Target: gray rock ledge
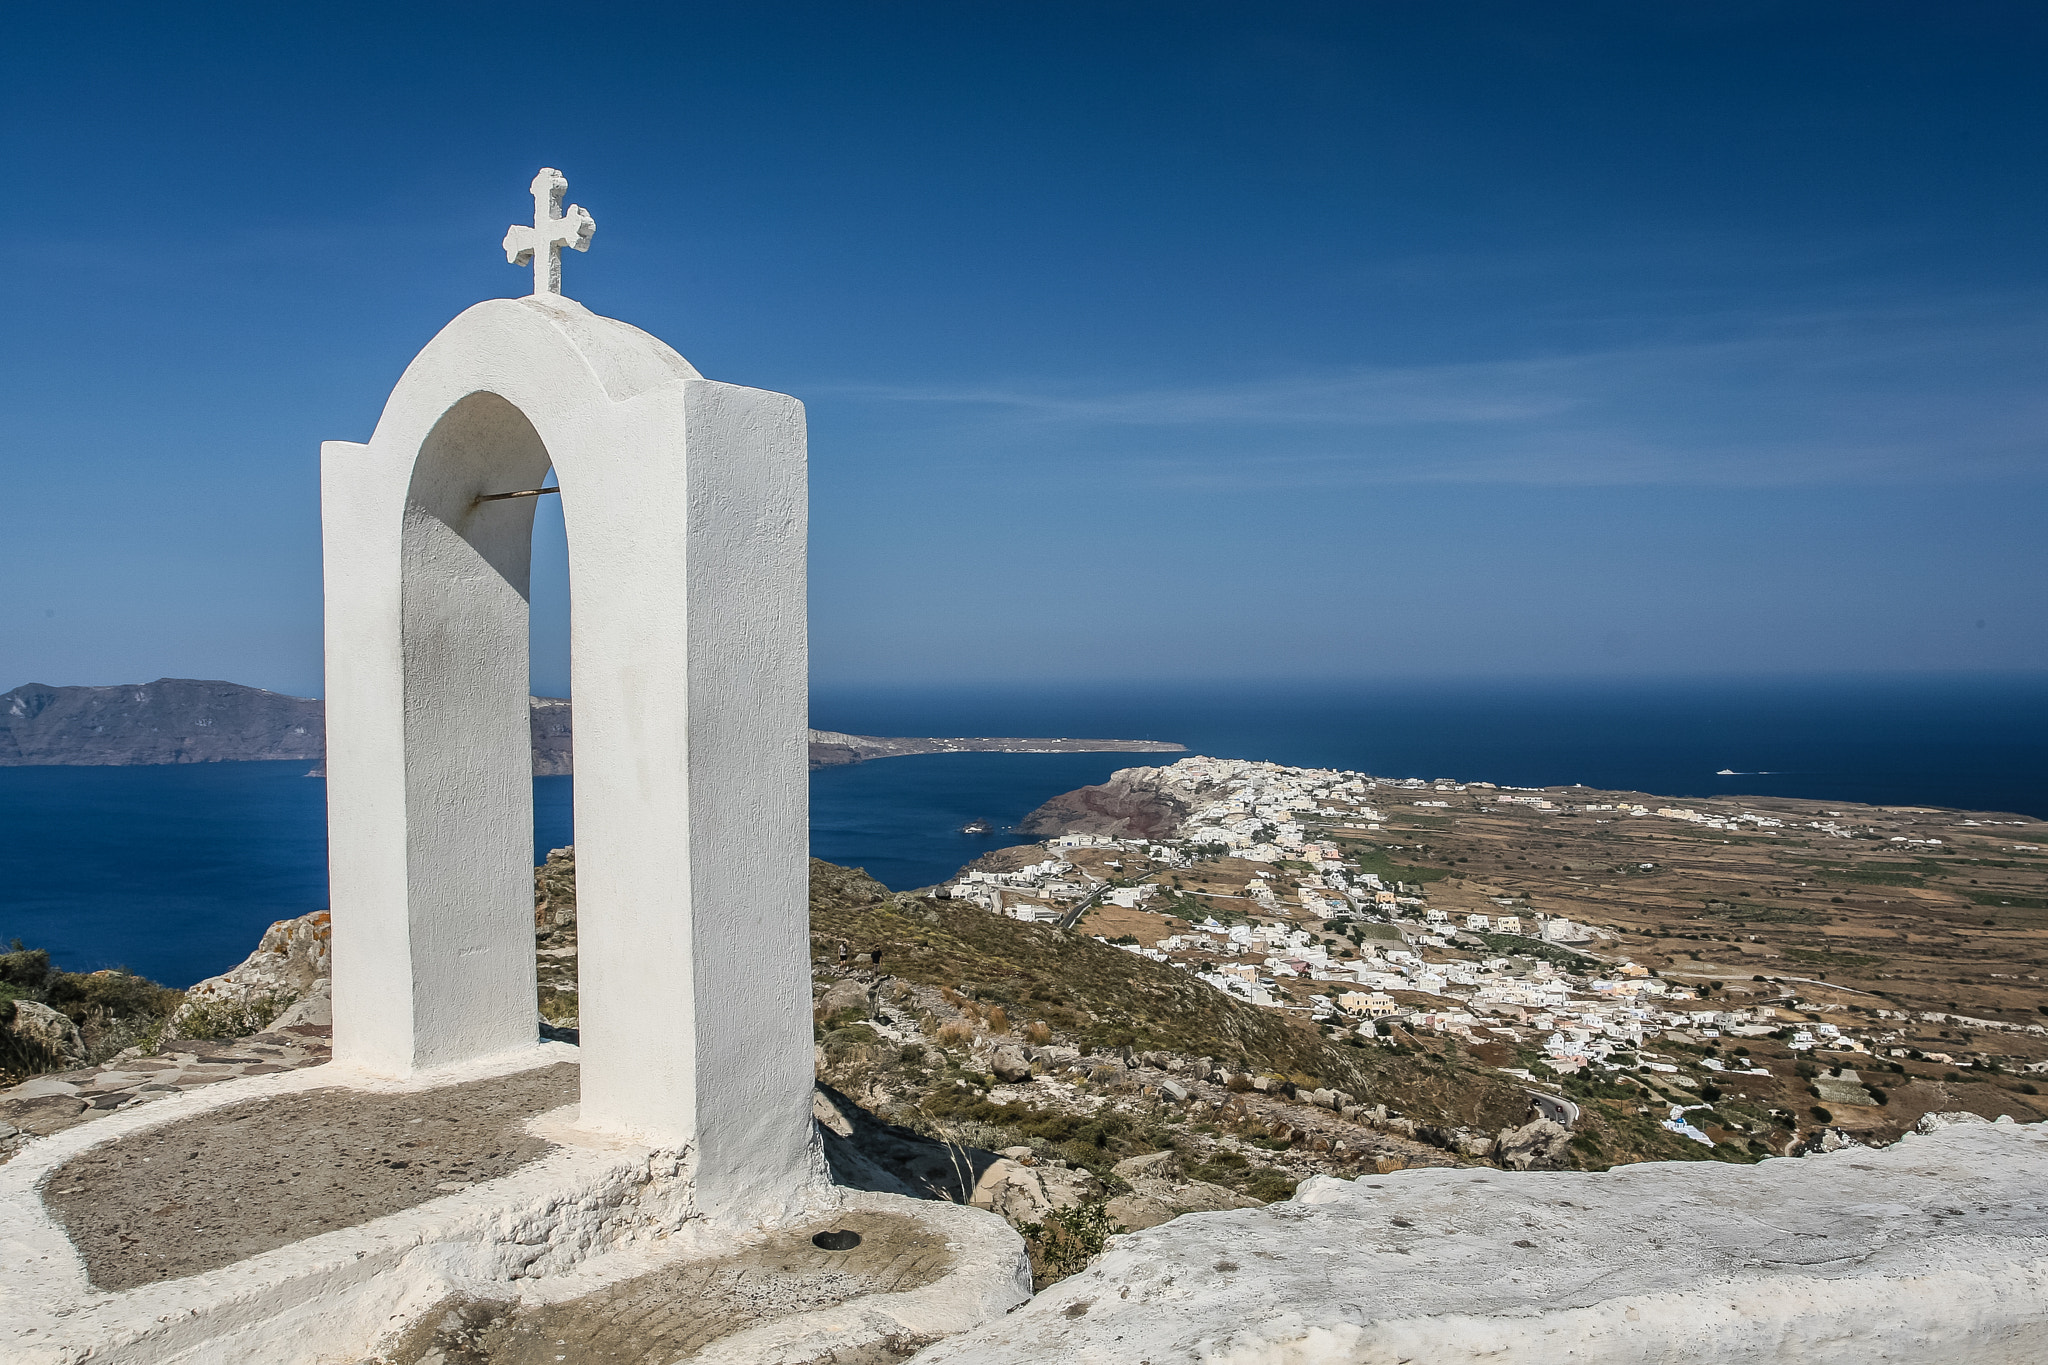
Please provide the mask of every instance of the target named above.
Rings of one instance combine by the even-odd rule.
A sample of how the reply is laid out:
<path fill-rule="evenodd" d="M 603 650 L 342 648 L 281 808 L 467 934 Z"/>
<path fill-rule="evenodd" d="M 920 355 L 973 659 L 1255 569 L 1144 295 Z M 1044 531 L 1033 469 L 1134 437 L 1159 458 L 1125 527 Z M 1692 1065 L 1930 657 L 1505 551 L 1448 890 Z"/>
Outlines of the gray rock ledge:
<path fill-rule="evenodd" d="M 1320 1176 L 1304 1183 L 1293 1201 L 1261 1209 L 1192 1215 L 1115 1241 L 1097 1264 L 1008 1315 L 920 1354 L 918 1365 L 1129 1362 L 1282 1365 L 1513 1362 L 1517 1365 L 1600 1365 L 1604 1362 L 2012 1365 L 2048 1358 L 2048 1126 L 2001 1123 L 1950 1127 L 1879 1150 L 1859 1148 L 1744 1167 L 1710 1163 L 1645 1163 L 1594 1174 L 1420 1169 L 1348 1182 Z"/>

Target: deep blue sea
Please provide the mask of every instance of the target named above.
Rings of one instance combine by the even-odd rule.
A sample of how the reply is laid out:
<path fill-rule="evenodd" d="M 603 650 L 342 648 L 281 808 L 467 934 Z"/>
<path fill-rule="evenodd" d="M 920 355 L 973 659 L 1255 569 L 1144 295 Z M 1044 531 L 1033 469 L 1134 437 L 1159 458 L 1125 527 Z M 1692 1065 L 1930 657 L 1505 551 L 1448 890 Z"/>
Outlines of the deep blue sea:
<path fill-rule="evenodd" d="M 909 689 L 819 689 L 811 716 L 817 727 L 867 734 L 1113 737 L 1179 740 L 1196 752 L 1427 778 L 1443 776 L 1529 786 L 1572 783 L 1674 796 L 1759 794 L 2048 814 L 2048 677 L 1680 683 L 1390 683 L 1339 688 Z M 324 785 L 297 763 L 118 768 L 0 768 L 0 935 L 47 948 L 72 971 L 120 964 L 179 987 L 238 963 L 270 921 L 325 907 Z M 898 890 L 932 883 L 1002 839 L 964 836 L 959 827 L 979 817 L 1007 826 L 1049 797 L 1154 757 L 1114 754 L 1004 755 L 957 754 L 881 760 L 812 774 L 812 852 L 861 867 Z M 571 778 L 536 779 L 536 855 L 572 841 Z"/>

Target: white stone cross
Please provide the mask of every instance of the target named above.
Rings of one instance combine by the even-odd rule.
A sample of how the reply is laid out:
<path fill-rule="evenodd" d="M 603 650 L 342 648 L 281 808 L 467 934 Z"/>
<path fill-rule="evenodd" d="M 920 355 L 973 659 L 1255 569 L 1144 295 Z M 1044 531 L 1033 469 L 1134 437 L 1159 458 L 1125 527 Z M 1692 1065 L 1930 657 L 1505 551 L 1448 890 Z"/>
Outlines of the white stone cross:
<path fill-rule="evenodd" d="M 578 251 L 587 251 L 595 226 L 592 216 L 580 206 L 571 204 L 564 213 L 561 202 L 568 186 L 566 178 L 554 168 L 543 168 L 532 181 L 531 190 L 534 202 L 534 225 L 512 225 L 502 242 L 509 263 L 534 266 L 534 295 L 561 295 L 560 249 L 565 246 Z"/>

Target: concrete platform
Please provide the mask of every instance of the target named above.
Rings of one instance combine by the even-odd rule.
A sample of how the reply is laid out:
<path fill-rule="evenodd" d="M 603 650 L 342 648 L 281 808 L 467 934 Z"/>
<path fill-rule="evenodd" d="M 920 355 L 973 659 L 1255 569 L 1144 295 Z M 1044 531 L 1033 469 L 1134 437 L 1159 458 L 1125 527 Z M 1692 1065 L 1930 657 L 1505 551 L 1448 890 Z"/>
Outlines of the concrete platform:
<path fill-rule="evenodd" d="M 603 1324 L 612 1359 L 721 1359 L 724 1341 L 747 1339 L 741 1359 L 803 1361 L 856 1347 L 883 1361 L 1002 1312 L 1029 1296 L 1023 1243 L 999 1218 L 968 1208 L 834 1188 L 820 1175 L 755 1227 L 715 1227 L 693 1206 L 691 1153 L 594 1138 L 575 1127 L 575 1048 L 546 1044 L 400 1085 L 327 1066 L 221 1082 L 30 1141 L 0 1173 L 0 1359 L 32 1365 L 78 1362 L 341 1365 L 371 1359 L 520 1361 L 547 1331 Z M 810 1231 L 867 1220 L 876 1244 L 842 1254 L 810 1247 Z M 693 1296 L 687 1316 L 654 1309 L 683 1291 Z"/>

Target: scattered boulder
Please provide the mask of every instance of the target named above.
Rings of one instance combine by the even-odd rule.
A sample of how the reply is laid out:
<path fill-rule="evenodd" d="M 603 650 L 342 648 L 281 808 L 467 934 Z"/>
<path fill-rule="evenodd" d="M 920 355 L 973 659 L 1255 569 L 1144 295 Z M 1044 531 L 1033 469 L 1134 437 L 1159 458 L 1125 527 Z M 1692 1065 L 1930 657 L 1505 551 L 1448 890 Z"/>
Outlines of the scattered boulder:
<path fill-rule="evenodd" d="M 331 981 L 325 977 L 314 984 L 312 990 L 277 1017 L 268 1027 L 273 1032 L 300 1026 L 314 1026 L 327 1027 L 332 1025 Z"/>
<path fill-rule="evenodd" d="M 1919 1134 L 1926 1135 L 1947 1127 L 1975 1124 L 1987 1124 L 1991 1121 L 1974 1113 L 1963 1111 L 1931 1112 L 1922 1116 L 1916 1124 L 1914 1131 Z"/>
<path fill-rule="evenodd" d="M 1822 1155 L 1866 1145 L 1842 1129 L 1833 1127 L 1824 1127 L 1798 1141 L 1792 1150 L 1792 1155 L 1801 1156 Z"/>
<path fill-rule="evenodd" d="M 1122 1159 L 1112 1167 L 1112 1174 L 1128 1182 L 1143 1179 L 1159 1179 L 1170 1180 L 1179 1178 L 1183 1173 L 1179 1152 L 1173 1148 Z"/>
<path fill-rule="evenodd" d="M 976 1207 L 988 1209 L 1014 1224 L 1042 1222 L 1053 1210 L 1073 1207 L 1102 1196 L 1102 1186 L 1088 1171 L 1061 1166 L 1045 1165 L 1027 1167 L 1015 1159 L 1001 1158 L 983 1170 L 969 1203 Z"/>
<path fill-rule="evenodd" d="M 1165 1182 L 1148 1182 L 1147 1187 L 1109 1200 L 1105 1210 L 1110 1218 L 1132 1232 L 1156 1227 L 1184 1214 L 1212 1212 L 1221 1210 L 1261 1207 L 1261 1201 L 1212 1183 L 1193 1181 L 1175 1184 L 1162 1190 L 1150 1188 Z"/>
<path fill-rule="evenodd" d="M 863 1018 L 870 1017 L 873 1010 L 872 1000 L 867 987 L 858 980 L 847 978 L 833 983 L 814 1003 L 814 1013 L 821 1019 L 828 1019 L 845 1011 L 857 1009 Z"/>
<path fill-rule="evenodd" d="M 1485 1158 L 1492 1155 L 1496 1145 L 1496 1139 L 1460 1130 L 1456 1136 L 1455 1148 L 1460 1155 L 1476 1158 Z"/>
<path fill-rule="evenodd" d="M 1071 1167 L 1062 1162 L 1031 1168 L 1038 1177 L 1051 1208 L 1068 1208 L 1102 1197 L 1105 1191 L 1101 1182 L 1084 1168 Z"/>
<path fill-rule="evenodd" d="M 1133 1231 L 1159 1226 L 1184 1213 L 1209 1212 L 1224 1209 L 1260 1207 L 1260 1201 L 1211 1183 L 1185 1180 L 1179 1152 L 1167 1150 L 1124 1159 L 1113 1167 L 1111 1172 L 1129 1186 L 1129 1191 L 1108 1201 L 1106 1211 L 1114 1221 Z"/>
<path fill-rule="evenodd" d="M 11 1020 L 5 1025 L 16 1044 L 28 1053 L 46 1056 L 60 1065 L 80 1065 L 86 1059 L 86 1047 L 77 1025 L 65 1015 L 39 1002 L 24 999 L 13 1002 Z"/>
<path fill-rule="evenodd" d="M 990 1063 L 990 1070 L 1001 1082 L 1012 1083 L 1029 1080 L 1032 1074 L 1031 1064 L 1019 1047 L 1006 1045 L 996 1049 Z"/>
<path fill-rule="evenodd" d="M 270 924 L 254 953 L 228 973 L 199 982 L 186 993 L 186 999 L 170 1020 L 167 1037 L 220 1038 L 244 1036 L 266 1028 L 300 998 L 321 992 L 331 972 L 331 917 L 326 910 Z"/>
<path fill-rule="evenodd" d="M 1493 1144 L 1493 1156 L 1503 1168 L 1520 1171 L 1561 1168 L 1569 1148 L 1570 1134 L 1565 1128 L 1549 1119 L 1539 1117 L 1518 1129 L 1503 1130 Z"/>
<path fill-rule="evenodd" d="M 821 1090 L 813 1089 L 813 1118 L 820 1126 L 843 1138 L 853 1138 L 855 1130 L 851 1119 Z"/>
<path fill-rule="evenodd" d="M 1158 1089 L 1161 1094 L 1176 1103 L 1186 1103 L 1190 1093 L 1185 1086 L 1175 1080 L 1169 1079 L 1161 1082 Z"/>

